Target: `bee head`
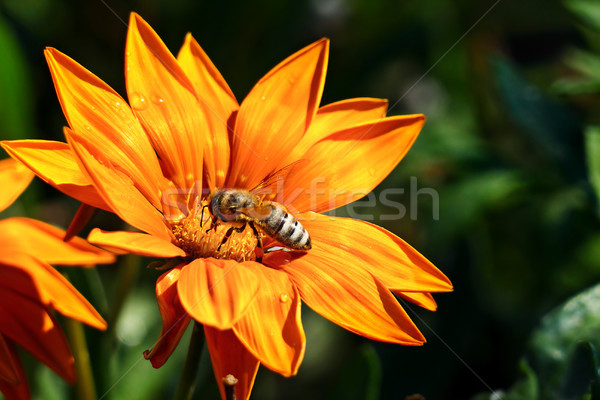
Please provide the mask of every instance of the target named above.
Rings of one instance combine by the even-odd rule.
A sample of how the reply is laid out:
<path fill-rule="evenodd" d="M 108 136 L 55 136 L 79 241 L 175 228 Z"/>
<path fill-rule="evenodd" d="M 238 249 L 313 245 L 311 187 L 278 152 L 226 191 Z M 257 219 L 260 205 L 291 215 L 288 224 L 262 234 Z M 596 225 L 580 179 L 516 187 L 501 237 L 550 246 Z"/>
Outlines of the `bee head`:
<path fill-rule="evenodd" d="M 218 217 L 224 221 L 231 220 L 231 217 L 235 215 L 237 211 L 242 205 L 243 199 L 235 190 L 219 189 L 214 192 L 210 203 L 211 211 L 214 216 Z"/>

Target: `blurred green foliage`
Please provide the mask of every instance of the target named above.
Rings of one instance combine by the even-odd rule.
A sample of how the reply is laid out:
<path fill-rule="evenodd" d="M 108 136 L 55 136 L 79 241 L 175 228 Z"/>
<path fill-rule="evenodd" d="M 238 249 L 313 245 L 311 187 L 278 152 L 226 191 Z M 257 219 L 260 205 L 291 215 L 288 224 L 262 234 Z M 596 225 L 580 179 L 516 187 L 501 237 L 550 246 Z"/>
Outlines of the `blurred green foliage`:
<path fill-rule="evenodd" d="M 0 115 L 2 139 L 33 138 L 62 140 L 63 119 L 42 54 L 44 46 L 53 46 L 69 54 L 124 95 L 123 58 L 128 12 L 137 11 L 152 25 L 174 53 L 182 43 L 185 33 L 191 31 L 223 74 L 239 100 L 270 67 L 302 47 L 325 35 L 333 41 L 323 103 L 361 96 L 390 98 L 390 114 L 423 113 L 429 118 L 417 142 L 395 172 L 377 189 L 404 189 L 392 198 L 406 207 L 402 219 L 377 219 L 398 211 L 378 203 L 377 209 L 355 208 L 410 242 L 451 278 L 456 292 L 436 296 L 440 307 L 434 314 L 403 303 L 429 341 L 422 349 L 369 342 L 334 325 L 305 308 L 302 316 L 308 339 L 306 357 L 297 377 L 288 380 L 261 368 L 254 391 L 255 399 L 328 399 L 332 398 L 401 399 L 418 392 L 428 399 L 564 399 L 598 398 L 599 301 L 600 259 L 600 127 L 600 6 L 593 0 L 529 1 L 422 0 L 418 2 L 343 0 L 224 2 L 145 0 L 71 2 L 67 0 L 1 0 L 0 7 Z M 108 334 L 87 330 L 99 396 L 105 399 L 159 399 L 172 397 L 186 352 L 187 335 L 165 367 L 154 371 L 141 353 L 152 346 L 160 331 L 160 318 L 154 296 L 154 283 L 160 272 L 144 268 L 152 259 L 133 265 L 126 258 L 116 265 L 72 273 L 73 282 L 112 324 Z M 26 214 L 65 227 L 78 205 L 37 180 L 10 212 Z M 76 394 L 44 367 L 26 358 L 35 399 L 63 399 Z M 197 398 L 218 398 L 206 352 L 200 368 Z M 121 227 L 117 218 L 101 213 L 93 223 L 111 229 Z"/>

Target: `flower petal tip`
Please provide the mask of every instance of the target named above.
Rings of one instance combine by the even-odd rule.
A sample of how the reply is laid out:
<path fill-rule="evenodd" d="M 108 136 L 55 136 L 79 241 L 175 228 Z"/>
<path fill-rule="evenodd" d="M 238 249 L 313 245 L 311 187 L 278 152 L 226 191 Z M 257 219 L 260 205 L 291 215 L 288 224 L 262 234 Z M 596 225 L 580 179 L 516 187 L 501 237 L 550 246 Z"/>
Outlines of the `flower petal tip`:
<path fill-rule="evenodd" d="M 309 48 L 314 46 L 315 47 L 320 47 L 323 49 L 321 50 L 324 54 L 324 58 L 327 60 L 328 58 L 330 46 L 330 39 L 325 37 L 317 41 L 311 46 Z"/>
<path fill-rule="evenodd" d="M 186 44 L 190 42 L 195 41 L 195 40 L 191 32 L 187 32 L 184 38 L 184 43 L 186 43 Z"/>
<path fill-rule="evenodd" d="M 96 324 L 91 326 L 94 327 L 94 328 L 102 331 L 106 331 L 108 326 L 107 322 L 101 317 L 97 317 L 99 318 Z"/>
<path fill-rule="evenodd" d="M 143 30 L 145 31 L 148 30 L 152 32 L 154 32 L 152 27 L 150 26 L 146 20 L 137 13 L 135 12 L 131 12 L 129 20 L 129 29 L 130 31 L 134 29 L 135 29 L 139 32 Z"/>
<path fill-rule="evenodd" d="M 141 16 L 137 13 L 135 12 L 131 12 L 129 17 L 130 27 L 132 22 L 140 21 L 144 21 L 145 22 Z"/>
<path fill-rule="evenodd" d="M 330 39 L 326 37 L 324 37 L 322 38 L 316 42 L 314 43 L 319 44 L 321 44 L 326 46 L 329 47 L 330 43 Z"/>

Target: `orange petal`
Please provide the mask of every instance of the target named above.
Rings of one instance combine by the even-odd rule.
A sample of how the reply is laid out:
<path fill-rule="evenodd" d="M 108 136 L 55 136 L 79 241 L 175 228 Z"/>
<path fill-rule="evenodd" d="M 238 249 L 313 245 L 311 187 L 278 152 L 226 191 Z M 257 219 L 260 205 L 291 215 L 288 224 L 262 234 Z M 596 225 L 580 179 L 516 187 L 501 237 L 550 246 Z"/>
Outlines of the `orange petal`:
<path fill-rule="evenodd" d="M 4 370 L 7 366 L 13 373 L 9 372 L 10 376 L 7 376 L 0 372 L 0 392 L 5 396 L 7 400 L 25 400 L 31 398 L 24 369 L 16 349 L 14 345 L 0 334 L 0 370 Z"/>
<path fill-rule="evenodd" d="M 72 130 L 78 132 L 85 132 L 87 138 L 105 157 L 113 165 L 127 175 L 144 195 L 155 207 L 160 208 L 160 192 L 163 176 L 155 153 L 145 132 L 127 104 L 116 92 L 100 79 L 72 59 L 55 49 L 47 47 L 45 54 L 62 108 Z"/>
<path fill-rule="evenodd" d="M 388 288 L 403 292 L 446 292 L 452 290 L 452 285 L 448 278 L 424 257 L 404 241 L 385 229 L 364 221 L 345 218 L 340 218 L 310 213 L 302 223 L 309 233 L 313 244 L 322 247 L 341 260 L 352 261 L 356 267 L 365 269 L 376 277 Z"/>
<path fill-rule="evenodd" d="M 288 156 L 282 166 L 288 165 L 301 158 L 311 146 L 335 132 L 349 128 L 354 126 L 385 117 L 388 105 L 388 101 L 384 99 L 364 98 L 354 98 L 332 103 L 319 108 L 308 130 L 302 139 Z"/>
<path fill-rule="evenodd" d="M 419 306 L 431 311 L 435 311 L 437 308 L 437 304 L 433 297 L 430 293 L 410 292 L 404 292 L 396 291 L 392 290 L 392 292 L 404 299 L 409 301 Z"/>
<path fill-rule="evenodd" d="M 191 319 L 188 314 L 182 306 L 177 291 L 177 283 L 181 270 L 181 265 L 165 273 L 158 278 L 156 286 L 156 292 L 158 304 L 163 323 L 160 335 L 157 341 L 150 351 L 144 351 L 144 357 L 149 360 L 154 368 L 160 368 L 168 359 L 177 346 L 187 327 Z"/>
<path fill-rule="evenodd" d="M 291 376 L 296 374 L 304 356 L 306 340 L 300 316 L 301 306 L 300 298 L 296 289 L 286 274 L 274 269 L 261 267 L 255 269 L 255 273 L 260 276 L 261 285 L 258 295 L 239 321 L 233 326 L 233 330 L 237 337 L 254 356 L 259 359 L 260 363 L 272 370 L 285 376 Z"/>
<path fill-rule="evenodd" d="M 205 139 L 204 148 L 204 164 L 205 172 L 209 179 L 209 188 L 223 187 L 228 170 L 230 159 L 229 130 L 234 128 L 228 126 L 228 121 L 232 113 L 239 108 L 236 98 L 222 76 L 192 35 L 187 33 L 184 44 L 177 57 L 180 65 L 187 75 L 192 83 L 201 103 L 205 108 L 206 115 L 211 121 L 212 129 L 209 134 L 203 135 Z"/>
<path fill-rule="evenodd" d="M 264 259 L 264 263 L 279 268 L 288 273 L 299 291 L 302 300 L 315 311 L 333 322 L 350 331 L 374 340 L 410 345 L 421 345 L 425 339 L 388 289 L 375 277 L 364 269 L 354 265 L 355 258 L 345 258 L 331 252 L 332 248 L 313 243 L 313 248 L 303 255 L 291 254 L 293 260 L 281 263 L 275 261 L 280 259 L 281 255 L 275 254 Z"/>
<path fill-rule="evenodd" d="M 45 306 L 8 288 L 3 288 L 0 292 L 0 331 L 4 336 L 22 347 L 48 366 L 66 381 L 72 384 L 76 378 L 73 358 L 66 337 L 58 325 L 56 319 L 48 313 Z"/>
<path fill-rule="evenodd" d="M 378 185 L 397 165 L 412 145 L 425 121 L 423 115 L 408 115 L 391 117 L 356 126 L 337 132 L 314 144 L 301 158 L 309 160 L 287 180 L 283 199 L 286 204 L 291 204 L 296 212 L 314 211 L 320 213 L 339 207 L 361 198 Z"/>
<path fill-rule="evenodd" d="M 180 248 L 168 241 L 144 233 L 125 231 L 109 232 L 94 228 L 90 233 L 88 237 L 89 242 L 101 247 L 120 254 L 132 253 L 148 257 L 155 257 L 164 258 L 185 256 L 185 252 Z"/>
<path fill-rule="evenodd" d="M 256 296 L 259 288 L 259 281 L 257 276 L 253 271 L 253 262 L 245 262 L 241 263 L 232 260 L 216 259 L 200 259 L 193 261 L 182 269 L 178 282 L 178 290 L 182 305 L 195 320 L 206 325 L 221 329 L 229 329 L 239 320 Z"/>
<path fill-rule="evenodd" d="M 259 361 L 252 355 L 236 337 L 232 330 L 227 330 L 223 331 L 205 326 L 205 336 L 212 363 L 214 373 L 221 395 L 222 400 L 227 400 L 224 390 L 223 382 L 223 378 L 228 375 L 233 375 L 238 381 L 235 387 L 237 400 L 247 400 L 249 399 L 259 365 Z"/>
<path fill-rule="evenodd" d="M 128 96 L 132 109 L 146 129 L 155 150 L 162 161 L 167 175 L 182 188 L 191 188 L 194 182 L 202 180 L 203 152 L 204 137 L 212 129 L 197 98 L 193 87 L 182 68 L 155 32 L 139 15 L 132 13 L 130 19 L 126 47 L 126 80 Z"/>
<path fill-rule="evenodd" d="M 0 160 L 0 182 L 3 188 L 0 192 L 0 212 L 4 210 L 10 206 L 28 186 L 35 175 L 21 163 L 12 159 Z"/>
<path fill-rule="evenodd" d="M 22 217 L 15 217 L 0 220 L 0 249 L 4 252 L 8 251 L 21 252 L 33 256 L 42 261 L 50 264 L 69 265 L 103 264 L 112 263 L 116 260 L 113 255 L 91 245 L 83 239 L 76 237 L 68 242 L 63 242 L 64 231 L 40 221 Z"/>
<path fill-rule="evenodd" d="M 275 67 L 258 82 L 241 104 L 232 137 L 232 162 L 228 187 L 252 188 L 279 166 L 300 140 L 310 125 L 319 105 L 323 89 L 328 58 L 329 44 L 328 39 L 321 39 L 290 56 Z"/>
<path fill-rule="evenodd" d="M 19 160 L 29 167 L 37 176 L 63 193 L 80 201 L 95 207 L 110 211 L 109 207 L 102 199 L 88 177 L 80 168 L 76 160 L 76 156 L 68 144 L 54 141 L 34 140 L 23 140 L 19 141 L 2 141 L 2 146 L 12 157 Z"/>
<path fill-rule="evenodd" d="M 161 214 L 134 186 L 130 178 L 118 170 L 110 166 L 103 158 L 103 154 L 96 149 L 86 138 L 65 127 L 65 135 L 80 161 L 104 200 L 108 204 L 111 210 L 125 221 L 134 227 L 168 241 L 171 239 L 171 235 L 164 222 Z"/>
<path fill-rule="evenodd" d="M 106 330 L 106 323 L 93 307 L 60 273 L 50 266 L 37 260 L 30 256 L 20 253 L 5 252 L 0 261 L 0 286 L 26 297 L 46 307 L 50 307 L 64 315 L 87 324 L 97 329 Z"/>

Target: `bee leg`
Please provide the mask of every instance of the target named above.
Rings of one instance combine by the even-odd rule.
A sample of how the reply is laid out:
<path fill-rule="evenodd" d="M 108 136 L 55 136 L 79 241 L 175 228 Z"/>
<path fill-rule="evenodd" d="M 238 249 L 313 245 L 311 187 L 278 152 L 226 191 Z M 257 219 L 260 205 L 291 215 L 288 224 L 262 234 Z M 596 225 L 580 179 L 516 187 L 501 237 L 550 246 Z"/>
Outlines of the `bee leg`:
<path fill-rule="evenodd" d="M 212 230 L 216 231 L 218 217 L 216 216 L 215 215 L 212 219 L 211 227 L 208 229 L 207 229 L 205 233 L 207 233 L 211 231 Z"/>
<path fill-rule="evenodd" d="M 250 226 L 257 240 L 257 246 L 260 250 L 260 257 L 258 254 L 256 260 L 258 262 L 262 262 L 262 255 L 264 255 L 262 239 L 258 231 L 253 222 L 249 222 L 249 226 Z"/>
<path fill-rule="evenodd" d="M 243 232 L 246 226 L 245 222 L 241 227 L 237 227 L 233 226 L 228 229 L 223 238 L 221 243 L 220 244 L 217 249 L 217 251 L 220 251 L 221 246 L 225 243 L 226 243 L 229 238 L 234 231 L 238 233 L 239 233 Z"/>
<path fill-rule="evenodd" d="M 203 225 L 203 217 L 205 208 L 208 208 L 208 205 L 203 205 L 205 206 L 202 206 L 201 212 L 200 227 L 204 226 Z"/>

